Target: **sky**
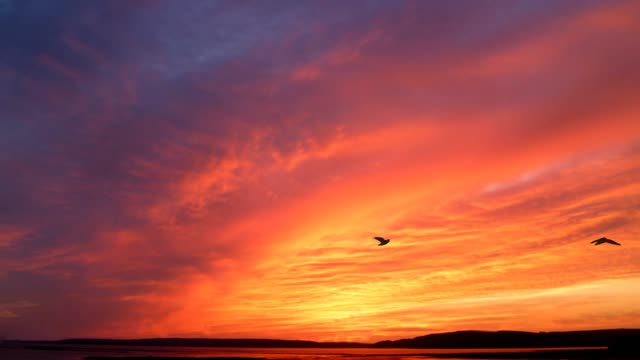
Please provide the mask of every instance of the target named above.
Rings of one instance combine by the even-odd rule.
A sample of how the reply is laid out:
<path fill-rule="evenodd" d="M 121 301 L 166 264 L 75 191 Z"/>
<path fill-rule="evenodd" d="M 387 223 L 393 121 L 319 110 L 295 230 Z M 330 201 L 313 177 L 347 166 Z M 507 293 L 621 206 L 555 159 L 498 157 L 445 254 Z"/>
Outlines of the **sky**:
<path fill-rule="evenodd" d="M 0 5 L 0 225 L 0 339 L 57 339 L 73 337 L 238 337 L 370 342 L 466 329 L 548 331 L 640 327 L 640 46 L 640 1 L 568 0 L 344 1 L 84 0 L 1 0 Z M 623 246 L 589 244 L 604 235 Z M 378 248 L 374 235 L 392 239 L 388 245 Z"/>

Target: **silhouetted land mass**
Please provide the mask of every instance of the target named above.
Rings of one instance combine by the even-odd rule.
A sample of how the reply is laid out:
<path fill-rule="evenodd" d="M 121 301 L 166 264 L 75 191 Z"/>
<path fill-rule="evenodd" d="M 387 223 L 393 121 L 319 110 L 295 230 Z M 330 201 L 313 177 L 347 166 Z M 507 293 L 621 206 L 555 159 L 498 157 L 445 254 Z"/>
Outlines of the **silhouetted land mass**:
<path fill-rule="evenodd" d="M 640 329 L 610 329 L 600 330 L 557 332 L 492 331 L 461 331 L 433 334 L 407 339 L 382 341 L 372 344 L 348 342 L 321 342 L 298 340 L 257 339 L 221 339 L 199 338 L 161 338 L 139 339 L 70 339 L 48 342 L 52 344 L 142 346 L 219 347 L 274 348 L 420 348 L 430 349 L 445 348 L 451 349 L 476 348 L 480 349 L 493 348 L 591 347 L 609 347 L 613 350 L 628 350 L 634 347 L 640 347 Z"/>
<path fill-rule="evenodd" d="M 382 341 L 374 344 L 373 347 L 386 348 L 447 348 L 451 349 L 462 348 L 526 348 L 549 347 L 611 347 L 617 349 L 629 349 L 633 346 L 640 346 L 640 329 L 611 329 L 607 330 L 573 331 L 567 332 L 539 332 L 507 331 L 461 331 L 426 335 L 410 339 L 404 339 L 393 341 Z"/>
<path fill-rule="evenodd" d="M 192 347 L 235 347 L 258 348 L 358 348 L 371 347 L 370 344 L 347 342 L 319 342 L 298 340 L 258 339 L 222 339 L 200 338 L 150 338 L 148 339 L 68 339 L 51 342 L 57 344 L 90 345 L 143 346 L 169 346 Z"/>
<path fill-rule="evenodd" d="M 609 330 L 575 331 L 567 332 L 477 331 L 461 331 L 426 335 L 414 338 L 391 341 L 383 341 L 372 344 L 345 342 L 320 342 L 296 340 L 254 339 L 165 338 L 139 339 L 70 339 L 46 342 L 18 341 L 4 341 L 1 347 L 24 347 L 35 350 L 88 351 L 108 351 L 94 345 L 129 347 L 134 352 L 136 346 L 156 346 L 165 348 L 157 351 L 165 351 L 168 356 L 153 357 L 154 360 L 169 360 L 177 358 L 170 356 L 168 347 L 222 347 L 265 348 L 402 348 L 425 349 L 424 353 L 414 355 L 433 356 L 441 358 L 498 359 L 640 359 L 640 329 L 613 329 Z M 138 356 L 111 357 L 95 355 L 86 358 L 93 360 L 119 359 L 124 360 L 145 360 L 151 358 Z M 472 352 L 448 353 L 430 353 L 428 349 L 444 349 L 479 349 Z M 569 349 L 573 347 L 604 347 L 601 349 Z M 233 358 L 233 360 L 263 360 L 256 358 Z M 507 350 L 497 351 L 491 349 L 514 348 L 513 352 Z M 211 360 L 231 360 L 231 358 L 216 357 Z M 525 352 L 516 348 L 531 348 Z M 570 348 L 556 350 L 543 348 Z"/>

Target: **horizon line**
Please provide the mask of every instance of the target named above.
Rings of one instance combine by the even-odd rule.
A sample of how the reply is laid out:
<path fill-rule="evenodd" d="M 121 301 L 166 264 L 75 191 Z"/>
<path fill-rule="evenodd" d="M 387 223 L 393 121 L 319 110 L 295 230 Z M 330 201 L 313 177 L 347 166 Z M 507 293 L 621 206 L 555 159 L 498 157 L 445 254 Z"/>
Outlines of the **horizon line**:
<path fill-rule="evenodd" d="M 458 333 L 465 332 L 480 332 L 489 333 L 514 332 L 535 334 L 546 333 L 574 333 L 604 331 L 637 330 L 640 331 L 640 327 L 636 328 L 604 328 L 581 330 L 547 331 L 511 330 L 486 330 L 470 329 L 440 332 L 436 332 L 404 338 L 379 340 L 374 342 L 342 341 L 324 341 L 300 339 L 270 338 L 244 337 L 183 337 L 177 336 L 155 337 L 129 338 L 90 337 L 73 337 L 49 340 L 19 339 L 0 339 L 0 343 L 5 342 L 57 342 L 77 340 L 133 341 L 178 339 L 183 340 L 254 340 L 304 342 L 308 342 L 322 344 L 330 344 L 339 343 L 363 345 L 374 345 L 382 342 L 414 339 L 420 337 L 433 335 Z"/>

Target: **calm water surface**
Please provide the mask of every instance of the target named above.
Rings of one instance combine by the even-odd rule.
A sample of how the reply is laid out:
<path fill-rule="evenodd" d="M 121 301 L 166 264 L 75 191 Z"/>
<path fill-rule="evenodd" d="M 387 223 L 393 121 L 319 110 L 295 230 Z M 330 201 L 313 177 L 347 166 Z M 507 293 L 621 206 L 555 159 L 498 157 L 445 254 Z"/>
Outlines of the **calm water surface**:
<path fill-rule="evenodd" d="M 88 356 L 180 356 L 203 357 L 250 357 L 285 360 L 414 360 L 443 359 L 437 354 L 454 354 L 480 352 L 522 352 L 534 350 L 548 350 L 577 349 L 578 348 L 518 349 L 395 349 L 344 348 L 328 349 L 306 348 L 198 348 L 177 347 L 97 346 L 60 345 L 55 346 L 56 350 L 39 350 L 20 348 L 0 348 L 0 359 L 5 360 L 81 360 Z M 462 356 L 456 360 L 465 360 L 469 359 Z M 601 348 L 581 348 L 585 349 L 603 349 Z"/>

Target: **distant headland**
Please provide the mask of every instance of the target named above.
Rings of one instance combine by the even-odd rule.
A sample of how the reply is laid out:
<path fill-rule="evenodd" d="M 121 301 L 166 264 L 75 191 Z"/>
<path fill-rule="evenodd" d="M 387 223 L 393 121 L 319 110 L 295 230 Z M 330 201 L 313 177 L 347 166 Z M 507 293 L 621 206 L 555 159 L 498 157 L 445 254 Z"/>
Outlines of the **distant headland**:
<path fill-rule="evenodd" d="M 40 346 L 55 345 L 102 345 L 125 346 L 169 346 L 192 347 L 235 347 L 258 348 L 393 348 L 436 349 L 441 348 L 456 349 L 473 348 L 478 349 L 501 348 L 542 348 L 565 347 L 607 347 L 615 349 L 628 349 L 640 346 L 640 329 L 608 329 L 602 330 L 552 332 L 498 331 L 461 331 L 431 334 L 408 339 L 388 340 L 372 343 L 342 342 L 322 342 L 299 340 L 262 339 L 242 338 L 157 338 L 135 339 L 109 339 L 83 338 L 33 342 L 27 341 L 20 341 L 24 343 L 36 343 Z"/>

